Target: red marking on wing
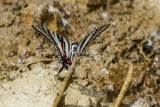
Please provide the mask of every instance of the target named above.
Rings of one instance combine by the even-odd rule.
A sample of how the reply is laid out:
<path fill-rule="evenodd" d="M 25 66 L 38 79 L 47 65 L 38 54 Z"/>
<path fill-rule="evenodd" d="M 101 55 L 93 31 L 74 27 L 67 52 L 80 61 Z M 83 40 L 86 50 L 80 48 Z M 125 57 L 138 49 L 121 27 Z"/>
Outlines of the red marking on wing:
<path fill-rule="evenodd" d="M 65 56 L 65 45 L 62 37 L 61 40 L 62 52 L 63 56 Z"/>
<path fill-rule="evenodd" d="M 73 63 L 71 61 L 67 61 L 67 64 L 71 65 Z"/>

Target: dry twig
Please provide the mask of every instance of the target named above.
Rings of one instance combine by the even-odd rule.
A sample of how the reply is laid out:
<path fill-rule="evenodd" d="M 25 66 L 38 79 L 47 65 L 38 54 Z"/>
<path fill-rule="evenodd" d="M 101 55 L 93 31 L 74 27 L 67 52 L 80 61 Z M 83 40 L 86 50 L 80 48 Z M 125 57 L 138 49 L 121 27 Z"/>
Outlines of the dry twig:
<path fill-rule="evenodd" d="M 28 66 L 35 63 L 40 62 L 44 62 L 53 61 L 53 59 L 49 58 L 45 58 L 41 59 L 37 59 L 31 62 L 26 63 L 25 66 Z"/>
<path fill-rule="evenodd" d="M 126 80 L 125 80 L 123 85 L 121 89 L 117 99 L 114 105 L 114 107 L 119 107 L 122 101 L 127 90 L 129 86 L 132 81 L 133 68 L 133 64 L 130 64 L 128 73 L 127 74 Z"/>
<path fill-rule="evenodd" d="M 61 100 L 64 100 L 64 93 L 67 89 L 71 80 L 72 76 L 74 73 L 77 62 L 77 58 L 74 58 L 71 66 L 67 76 L 65 78 L 62 84 L 61 85 L 59 90 L 60 90 L 56 97 L 54 101 L 54 103 L 52 107 L 60 107 L 60 104 L 64 102 Z"/>
<path fill-rule="evenodd" d="M 141 44 L 137 46 L 139 50 L 139 51 L 141 54 L 145 59 L 146 60 L 150 63 L 151 63 L 151 60 L 147 57 L 143 51 L 142 46 Z"/>

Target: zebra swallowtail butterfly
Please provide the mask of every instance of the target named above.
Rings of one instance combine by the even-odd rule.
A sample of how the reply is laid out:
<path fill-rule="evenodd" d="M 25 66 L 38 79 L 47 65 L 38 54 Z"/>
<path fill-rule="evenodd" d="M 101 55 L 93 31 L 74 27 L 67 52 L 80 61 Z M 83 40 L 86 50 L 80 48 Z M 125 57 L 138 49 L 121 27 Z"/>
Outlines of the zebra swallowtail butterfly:
<path fill-rule="evenodd" d="M 78 56 L 82 56 L 85 49 L 96 37 L 106 29 L 109 27 L 109 24 L 106 24 L 96 29 L 90 33 L 83 39 L 78 43 L 79 42 L 70 42 L 65 38 L 48 29 L 47 28 L 36 25 L 32 25 L 32 27 L 46 38 L 53 44 L 56 51 L 57 56 L 59 57 L 60 63 L 62 63 L 62 66 L 58 73 L 60 73 L 63 69 L 64 68 L 68 69 L 68 68 L 72 63 L 73 58 L 77 55 Z"/>

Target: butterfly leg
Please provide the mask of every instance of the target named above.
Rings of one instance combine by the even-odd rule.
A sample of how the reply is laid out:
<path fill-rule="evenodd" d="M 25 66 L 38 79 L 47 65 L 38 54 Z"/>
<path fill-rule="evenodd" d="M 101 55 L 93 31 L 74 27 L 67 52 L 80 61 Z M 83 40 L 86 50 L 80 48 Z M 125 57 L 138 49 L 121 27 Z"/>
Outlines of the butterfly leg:
<path fill-rule="evenodd" d="M 60 70 L 59 70 L 57 74 L 58 74 L 63 70 L 64 66 L 65 65 L 63 65 Z"/>

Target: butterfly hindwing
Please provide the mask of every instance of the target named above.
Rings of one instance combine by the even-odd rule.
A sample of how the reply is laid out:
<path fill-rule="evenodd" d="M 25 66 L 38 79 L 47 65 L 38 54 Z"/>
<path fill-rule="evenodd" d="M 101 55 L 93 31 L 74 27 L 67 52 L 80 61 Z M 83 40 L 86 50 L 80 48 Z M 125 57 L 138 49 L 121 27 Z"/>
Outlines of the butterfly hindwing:
<path fill-rule="evenodd" d="M 80 41 L 78 47 L 77 52 L 79 56 L 83 56 L 82 55 L 85 50 L 85 49 L 96 37 L 100 35 L 100 33 L 101 33 L 110 26 L 108 25 L 110 24 L 105 24 L 107 25 L 104 25 L 96 29 L 90 33 L 83 39 Z"/>
<path fill-rule="evenodd" d="M 51 42 L 54 46 L 56 50 L 56 52 L 59 58 L 60 57 L 64 56 L 69 57 L 70 55 L 70 45 L 69 41 L 65 38 L 55 33 L 50 30 L 47 29 L 47 28 L 35 25 L 31 26 L 40 33 Z"/>

